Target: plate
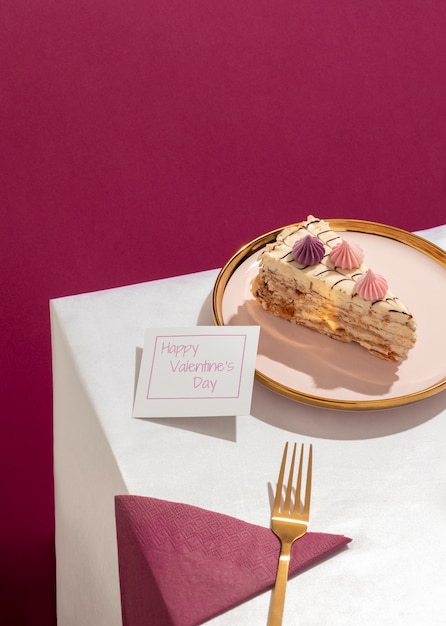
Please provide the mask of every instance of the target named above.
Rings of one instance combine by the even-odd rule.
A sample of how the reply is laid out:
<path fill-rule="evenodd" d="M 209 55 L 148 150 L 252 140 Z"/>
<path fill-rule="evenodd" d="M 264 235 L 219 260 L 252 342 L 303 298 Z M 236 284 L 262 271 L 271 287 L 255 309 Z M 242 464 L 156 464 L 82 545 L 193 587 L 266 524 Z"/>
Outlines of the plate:
<path fill-rule="evenodd" d="M 246 244 L 232 256 L 219 273 L 213 291 L 213 318 L 216 325 L 259 325 L 261 329 L 256 364 L 256 378 L 275 392 L 304 403 L 341 410 L 372 410 L 398 406 L 424 399 L 446 389 L 446 335 L 444 319 L 446 308 L 446 254 L 441 248 L 417 235 L 392 226 L 360 220 L 332 219 L 326 221 L 348 241 L 355 241 L 364 249 L 366 265 L 386 277 L 390 288 L 412 312 L 417 323 L 417 342 L 402 363 L 389 362 L 372 355 L 355 343 L 341 343 L 330 338 L 267 313 L 251 294 L 251 284 L 258 271 L 260 254 L 268 243 L 273 242 L 283 227 L 265 234 Z"/>

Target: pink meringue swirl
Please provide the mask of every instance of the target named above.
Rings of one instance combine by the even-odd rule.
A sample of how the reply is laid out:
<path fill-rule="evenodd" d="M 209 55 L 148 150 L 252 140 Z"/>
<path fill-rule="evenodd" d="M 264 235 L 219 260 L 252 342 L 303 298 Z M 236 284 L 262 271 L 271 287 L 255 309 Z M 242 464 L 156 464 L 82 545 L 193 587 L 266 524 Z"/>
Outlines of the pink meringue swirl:
<path fill-rule="evenodd" d="M 342 269 L 348 270 L 358 268 L 364 260 L 364 253 L 361 247 L 357 244 L 352 242 L 350 243 L 344 240 L 343 240 L 333 248 L 330 254 L 330 258 L 334 265 Z"/>
<path fill-rule="evenodd" d="M 294 260 L 299 263 L 305 265 L 313 265 L 320 262 L 325 253 L 325 248 L 323 243 L 318 239 L 309 234 L 303 238 L 296 241 L 293 246 L 292 252 Z"/>
<path fill-rule="evenodd" d="M 356 282 L 356 291 L 359 296 L 366 300 L 374 301 L 382 299 L 386 293 L 388 288 L 388 283 L 384 277 L 375 273 L 369 268 L 366 273 L 359 277 Z"/>

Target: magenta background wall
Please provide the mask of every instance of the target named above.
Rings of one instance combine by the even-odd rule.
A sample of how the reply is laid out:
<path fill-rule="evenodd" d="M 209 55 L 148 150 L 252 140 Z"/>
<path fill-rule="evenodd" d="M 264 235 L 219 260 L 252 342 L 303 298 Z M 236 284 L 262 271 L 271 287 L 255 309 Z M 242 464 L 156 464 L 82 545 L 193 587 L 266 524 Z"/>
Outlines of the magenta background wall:
<path fill-rule="evenodd" d="M 0 533 L 0 622 L 10 626 L 55 624 L 54 593 L 51 364 L 48 300 L 56 297 L 219 267 L 240 245 L 269 230 L 305 218 L 308 212 L 321 217 L 348 217 L 376 220 L 412 230 L 446 223 L 446 4 L 440 0 L 299 0 L 87 0 L 2 0 L 0 7 L 0 81 L 1 343 L 0 466 L 1 494 Z"/>

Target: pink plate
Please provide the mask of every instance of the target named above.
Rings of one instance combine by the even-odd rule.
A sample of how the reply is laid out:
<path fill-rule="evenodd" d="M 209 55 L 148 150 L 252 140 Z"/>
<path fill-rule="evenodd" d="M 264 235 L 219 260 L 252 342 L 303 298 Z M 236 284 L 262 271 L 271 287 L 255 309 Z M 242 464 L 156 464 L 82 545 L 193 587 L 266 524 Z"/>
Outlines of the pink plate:
<path fill-rule="evenodd" d="M 366 264 L 387 279 L 390 288 L 412 312 L 417 323 L 417 342 L 403 363 L 390 363 L 372 355 L 356 344 L 344 344 L 271 315 L 262 309 L 251 293 L 251 284 L 258 270 L 258 257 L 265 245 L 275 239 L 281 228 L 260 237 L 241 248 L 222 269 L 214 287 L 213 307 L 214 321 L 220 325 L 259 325 L 261 329 L 255 375 L 264 384 L 278 393 L 309 404 L 334 408 L 359 410 L 385 408 L 410 403 L 438 393 L 446 388 L 446 333 L 445 328 L 446 294 L 446 253 L 438 247 L 416 235 L 390 226 L 358 220 L 328 220 L 334 231 L 341 232 L 345 239 L 358 243 L 364 250 Z"/>

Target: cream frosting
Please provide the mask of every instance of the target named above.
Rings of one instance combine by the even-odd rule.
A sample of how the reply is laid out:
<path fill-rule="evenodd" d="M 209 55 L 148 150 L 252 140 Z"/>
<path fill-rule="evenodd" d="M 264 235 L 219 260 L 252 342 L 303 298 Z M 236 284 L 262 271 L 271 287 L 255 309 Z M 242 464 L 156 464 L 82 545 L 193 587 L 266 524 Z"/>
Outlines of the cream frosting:
<path fill-rule="evenodd" d="M 309 234 L 304 237 L 295 241 L 292 248 L 292 254 L 295 261 L 305 265 L 313 265 L 320 262 L 325 253 L 325 248 L 323 243 L 319 239 Z"/>
<path fill-rule="evenodd" d="M 342 240 L 333 248 L 330 254 L 330 259 L 336 267 L 340 267 L 342 269 L 354 269 L 360 267 L 360 266 L 364 260 L 364 253 L 361 247 L 357 244 L 353 242 L 347 242 L 346 240 Z"/>
<path fill-rule="evenodd" d="M 372 302 L 380 299 L 384 297 L 388 289 L 388 284 L 385 278 L 369 269 L 368 269 L 366 273 L 358 277 L 356 284 L 356 293 L 364 299 Z"/>

